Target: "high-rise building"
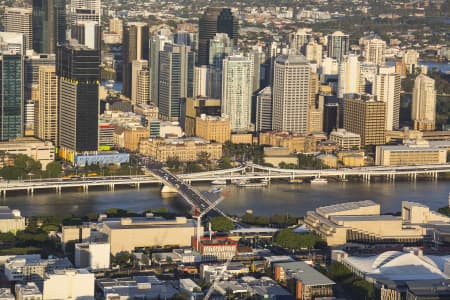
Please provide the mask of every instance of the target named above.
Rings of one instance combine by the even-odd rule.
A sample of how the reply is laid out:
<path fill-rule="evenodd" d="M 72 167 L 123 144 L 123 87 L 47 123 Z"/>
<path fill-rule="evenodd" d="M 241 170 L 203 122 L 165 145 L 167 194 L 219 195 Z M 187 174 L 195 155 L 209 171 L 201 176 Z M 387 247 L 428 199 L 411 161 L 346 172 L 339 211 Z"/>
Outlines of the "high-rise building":
<path fill-rule="evenodd" d="M 27 99 L 24 104 L 24 136 L 35 136 L 35 108 L 36 104 L 35 100 Z"/>
<path fill-rule="evenodd" d="M 65 43 L 66 37 L 66 0 L 33 0 L 32 17 L 32 26 L 33 50 L 39 53 L 55 53 L 57 45 Z"/>
<path fill-rule="evenodd" d="M 355 54 L 351 54 L 344 57 L 340 63 L 339 66 L 338 92 L 338 98 L 343 98 L 344 94 L 351 93 L 359 93 L 360 75 L 360 67 L 359 56 Z"/>
<path fill-rule="evenodd" d="M 339 104 L 337 103 L 328 103 L 324 104 L 323 125 L 323 131 L 328 134 L 333 130 L 337 128 L 338 128 Z M 323 97 L 321 94 L 319 97 Z"/>
<path fill-rule="evenodd" d="M 273 109 L 272 100 L 272 90 L 270 86 L 267 86 L 259 92 L 256 97 L 256 132 L 272 131 L 272 113 Z"/>
<path fill-rule="evenodd" d="M 306 46 L 310 41 L 312 37 L 312 29 L 308 28 L 300 28 L 295 32 L 290 34 L 289 37 L 289 44 L 291 49 L 295 49 L 295 50 L 303 52 L 304 51 Z"/>
<path fill-rule="evenodd" d="M 316 63 L 317 65 L 321 65 L 322 61 L 323 49 L 322 45 L 313 40 L 306 45 L 306 59 L 311 63 Z"/>
<path fill-rule="evenodd" d="M 116 17 L 109 20 L 109 32 L 113 32 L 114 33 L 119 34 L 120 40 L 122 40 L 123 36 L 123 21 L 120 19 Z"/>
<path fill-rule="evenodd" d="M 0 140 L 7 140 L 23 136 L 24 122 L 24 89 L 23 85 L 24 81 L 24 63 L 22 54 L 18 52 L 4 51 L 6 52 L 0 52 Z"/>
<path fill-rule="evenodd" d="M 208 81 L 209 85 L 208 90 L 209 90 L 208 97 L 216 98 L 221 99 L 222 81 L 222 70 L 223 60 L 230 55 L 232 55 L 233 49 L 233 43 L 228 34 L 224 33 L 217 33 L 214 38 L 209 41 L 209 67 L 208 74 L 209 76 Z"/>
<path fill-rule="evenodd" d="M 307 128 L 308 133 L 318 133 L 323 131 L 323 118 L 324 102 L 324 98 L 318 96 L 320 82 L 318 73 L 311 72 L 309 82 L 309 93 L 308 116 L 308 130 Z"/>
<path fill-rule="evenodd" d="M 222 113 L 223 113 L 229 116 L 231 123 L 231 130 L 235 131 L 248 130 L 251 122 L 251 108 L 252 86 L 252 81 L 253 77 L 250 58 L 239 55 L 234 55 L 226 57 L 223 64 L 222 89 Z"/>
<path fill-rule="evenodd" d="M 412 74 L 414 74 L 416 69 L 416 68 L 420 67 L 418 65 L 419 53 L 418 51 L 411 49 L 410 49 L 406 51 L 403 56 L 403 61 L 406 67 L 407 73 Z"/>
<path fill-rule="evenodd" d="M 98 96 L 99 90 L 100 71 L 99 67 L 100 63 L 100 50 L 96 49 L 90 49 L 85 46 L 77 44 L 75 40 L 70 42 L 72 43 L 59 46 L 57 53 L 56 73 L 58 77 L 59 84 L 58 85 L 59 95 L 58 99 L 59 107 L 58 141 L 60 148 L 60 156 L 69 161 L 73 162 L 75 154 L 81 152 L 92 152 L 98 150 L 98 126 L 99 104 Z"/>
<path fill-rule="evenodd" d="M 375 85 L 372 93 L 376 96 L 378 101 L 385 102 L 386 112 L 386 121 L 385 130 L 391 131 L 399 128 L 400 104 L 401 80 L 400 75 L 395 72 L 395 67 L 394 66 L 390 67 L 380 67 L 379 73 L 376 77 Z"/>
<path fill-rule="evenodd" d="M 86 46 L 92 49 L 100 49 L 101 45 L 101 27 L 94 21 L 78 21 L 77 23 L 71 26 L 71 37 L 76 40 L 81 44 Z"/>
<path fill-rule="evenodd" d="M 46 141 L 52 141 L 54 145 L 58 144 L 57 137 L 58 139 L 58 79 L 56 75 L 56 71 L 55 66 L 39 66 L 39 99 L 36 103 L 35 135 L 39 138 Z"/>
<path fill-rule="evenodd" d="M 385 103 L 377 100 L 373 95 L 365 94 L 345 94 L 343 99 L 344 105 L 344 129 L 350 132 L 358 134 L 361 136 L 361 145 L 374 145 L 385 144 L 385 124 L 386 114 Z"/>
<path fill-rule="evenodd" d="M 299 133 L 306 133 L 308 129 L 308 107 L 310 100 L 310 67 L 305 57 L 294 52 L 292 52 L 287 55 L 282 55 L 277 58 L 274 65 L 273 98 L 273 120 L 272 125 L 274 130 L 281 131 L 287 131 Z"/>
<path fill-rule="evenodd" d="M 149 102 L 149 97 L 150 73 L 148 67 L 145 67 L 138 72 L 136 82 L 137 80 L 136 91 L 136 104 L 139 105 L 148 104 Z"/>
<path fill-rule="evenodd" d="M 222 69 L 223 60 L 228 56 L 233 53 L 233 42 L 231 38 L 225 33 L 217 33 L 209 42 L 209 59 L 208 64 L 212 67 Z"/>
<path fill-rule="evenodd" d="M 216 8 L 208 7 L 199 20 L 199 38 L 198 61 L 198 65 L 208 65 L 210 61 L 210 49 L 209 45 L 211 38 L 212 40 L 217 33 L 226 33 L 233 42 L 233 44 L 237 44 L 238 34 L 238 20 L 232 13 L 230 8 Z"/>
<path fill-rule="evenodd" d="M 413 126 L 415 130 L 435 130 L 436 112 L 436 99 L 435 80 L 425 75 L 421 74 L 415 79 L 413 93 L 411 118 L 413 122 Z"/>
<path fill-rule="evenodd" d="M 124 27 L 123 36 L 123 68 L 122 77 L 123 87 L 122 92 L 126 97 L 131 98 L 132 90 L 132 62 L 135 60 L 149 60 L 149 29 L 147 24 L 142 22 L 130 22 Z"/>
<path fill-rule="evenodd" d="M 37 54 L 33 53 L 24 57 L 24 91 L 25 99 L 38 100 L 39 98 L 39 70 L 40 66 L 55 66 L 55 54 Z"/>
<path fill-rule="evenodd" d="M 365 41 L 364 45 L 365 51 L 365 61 L 379 65 L 384 65 L 385 61 L 386 42 L 378 38 L 372 38 L 374 39 L 369 39 Z"/>
<path fill-rule="evenodd" d="M 70 23 L 72 27 L 81 21 L 92 21 L 99 25 L 100 27 L 101 23 L 101 0 L 71 0 L 70 5 Z"/>
<path fill-rule="evenodd" d="M 252 65 L 253 73 L 253 77 L 252 90 L 254 93 L 260 90 L 261 86 L 261 65 L 264 63 L 265 59 L 265 54 L 262 50 L 262 48 L 258 46 L 254 46 L 249 52 L 248 55 L 251 61 Z"/>
<path fill-rule="evenodd" d="M 345 55 L 348 55 L 349 47 L 349 35 L 344 33 L 340 31 L 337 31 L 328 36 L 328 57 L 334 58 L 339 62 L 343 59 Z"/>
<path fill-rule="evenodd" d="M 364 62 L 360 64 L 360 68 L 359 89 L 359 93 L 364 94 L 364 93 L 373 94 L 373 90 L 378 72 L 378 67 L 377 65 L 373 63 Z"/>
<path fill-rule="evenodd" d="M 165 44 L 164 51 L 160 51 L 159 62 L 159 82 L 158 93 L 159 105 L 158 103 L 160 117 L 165 120 L 174 121 L 179 121 L 180 113 L 180 98 L 192 97 L 193 91 L 193 76 L 195 60 L 195 55 L 191 50 L 189 46 L 183 45 L 179 45 Z"/>
<path fill-rule="evenodd" d="M 150 41 L 150 59 L 149 63 L 150 69 L 150 100 L 155 106 L 159 106 L 158 94 L 159 96 L 159 53 L 164 50 L 165 43 L 171 43 L 171 39 L 169 35 L 164 32 L 160 31 L 157 35 L 153 36 Z"/>
<path fill-rule="evenodd" d="M 8 32 L 0 32 L 0 53 L 7 53 L 25 55 L 25 38 L 24 34 L 20 33 Z"/>
<path fill-rule="evenodd" d="M 137 89 L 138 83 L 138 77 L 140 73 L 140 71 L 144 69 L 148 69 L 148 61 L 146 60 L 134 60 L 133 62 L 132 60 L 131 77 L 131 100 L 133 104 L 137 104 L 137 99 L 138 87 Z M 146 103 L 148 102 L 148 98 L 145 102 Z"/>
<path fill-rule="evenodd" d="M 32 49 L 32 8 L 26 8 L 6 7 L 4 13 L 3 25 L 6 32 L 11 32 L 20 33 L 24 34 L 25 38 L 25 48 L 28 50 Z"/>

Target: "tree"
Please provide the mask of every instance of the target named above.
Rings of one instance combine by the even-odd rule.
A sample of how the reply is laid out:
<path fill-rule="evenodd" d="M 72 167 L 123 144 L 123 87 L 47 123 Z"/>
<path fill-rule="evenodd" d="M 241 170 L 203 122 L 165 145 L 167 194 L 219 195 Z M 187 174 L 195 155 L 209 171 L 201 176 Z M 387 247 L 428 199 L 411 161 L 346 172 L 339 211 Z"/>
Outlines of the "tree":
<path fill-rule="evenodd" d="M 46 171 L 47 176 L 51 178 L 60 177 L 62 169 L 61 163 L 58 161 L 54 161 L 47 164 Z"/>
<path fill-rule="evenodd" d="M 118 265 L 122 266 L 126 266 L 130 261 L 131 257 L 130 253 L 125 251 L 120 251 L 122 252 L 117 253 L 114 258 L 114 262 Z"/>
<path fill-rule="evenodd" d="M 167 161 L 167 165 L 170 170 L 175 171 L 179 170 L 181 163 L 178 157 L 174 156 L 175 157 L 168 157 Z"/>
<path fill-rule="evenodd" d="M 310 233 L 297 233 L 290 229 L 282 229 L 275 235 L 274 240 L 274 244 L 275 244 L 284 248 L 294 249 L 298 250 L 319 248 L 317 247 L 323 247 L 324 242 L 318 235 Z"/>
<path fill-rule="evenodd" d="M 206 168 L 208 169 L 209 168 L 210 160 L 210 153 L 209 153 L 205 151 L 202 151 L 197 154 L 197 158 L 198 162 Z"/>
<path fill-rule="evenodd" d="M 221 216 L 219 216 L 211 218 L 210 223 L 211 221 L 211 227 L 213 231 L 227 232 L 233 229 L 234 229 L 234 225 L 232 221 L 225 217 Z"/>
<path fill-rule="evenodd" d="M 220 168 L 218 169 L 228 169 L 232 167 L 231 162 L 231 157 L 227 156 L 223 156 L 219 161 L 218 167 Z"/>

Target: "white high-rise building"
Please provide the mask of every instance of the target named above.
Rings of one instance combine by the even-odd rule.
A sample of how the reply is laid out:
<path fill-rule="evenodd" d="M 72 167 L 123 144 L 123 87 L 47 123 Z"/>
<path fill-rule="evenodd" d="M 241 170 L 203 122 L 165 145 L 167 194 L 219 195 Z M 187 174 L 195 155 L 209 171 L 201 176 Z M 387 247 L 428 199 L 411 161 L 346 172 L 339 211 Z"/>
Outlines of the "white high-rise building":
<path fill-rule="evenodd" d="M 72 0 L 70 3 L 70 11 L 71 25 L 75 25 L 80 21 L 95 21 L 99 25 L 101 25 L 101 0 Z"/>
<path fill-rule="evenodd" d="M 148 69 L 148 61 L 139 59 L 140 60 L 133 60 L 132 63 L 132 74 L 131 95 L 131 100 L 133 104 L 137 104 L 138 88 L 138 77 L 142 69 Z"/>
<path fill-rule="evenodd" d="M 25 38 L 25 46 L 26 50 L 32 49 L 32 9 L 28 8 L 6 7 L 4 13 L 4 17 L 3 21 L 4 27 L 6 32 L 11 32 L 20 33 L 24 34 Z"/>
<path fill-rule="evenodd" d="M 384 65 L 385 61 L 386 42 L 378 38 L 374 38 L 365 41 L 365 60 L 366 62 L 370 62 L 379 65 Z"/>
<path fill-rule="evenodd" d="M 377 98 L 378 101 L 386 102 L 385 109 L 386 107 L 386 121 L 385 130 L 391 131 L 399 128 L 400 101 L 401 83 L 401 79 L 399 74 L 395 72 L 395 67 L 393 66 L 391 67 L 380 67 L 379 72 L 376 78 L 375 84 L 373 88 L 373 93 Z"/>
<path fill-rule="evenodd" d="M 195 66 L 194 69 L 194 97 L 207 97 L 208 95 L 208 79 L 209 81 L 208 74 L 208 66 L 204 65 L 202 66 Z"/>
<path fill-rule="evenodd" d="M 291 34 L 290 34 L 289 38 L 290 48 L 293 49 L 300 51 L 307 45 L 310 40 L 312 36 L 312 29 L 310 28 L 300 28 L 295 32 Z"/>
<path fill-rule="evenodd" d="M 435 80 L 425 75 L 421 74 L 415 80 L 413 92 L 412 107 L 412 112 L 411 117 L 413 124 L 415 130 L 435 130 L 436 110 L 436 99 Z"/>
<path fill-rule="evenodd" d="M 311 63 L 317 63 L 317 65 L 321 65 L 322 61 L 322 45 L 317 43 L 316 41 L 310 41 L 306 46 L 306 59 Z"/>
<path fill-rule="evenodd" d="M 415 70 L 418 66 L 419 53 L 416 50 L 410 49 L 406 51 L 403 56 L 403 61 L 406 67 L 407 72 L 410 74 L 414 74 L 415 72 Z"/>
<path fill-rule="evenodd" d="M 355 54 L 350 54 L 343 59 L 339 66 L 338 92 L 338 98 L 343 98 L 343 94 L 350 94 L 359 93 L 360 75 L 360 67 L 359 56 Z"/>
<path fill-rule="evenodd" d="M 339 65 L 336 59 L 328 57 L 325 57 L 323 60 L 321 68 L 321 74 L 324 75 L 337 75 L 339 71 Z"/>
<path fill-rule="evenodd" d="M 227 56 L 223 63 L 222 82 L 222 113 L 223 113 L 229 116 L 231 123 L 231 130 L 236 131 L 245 130 L 249 129 L 251 122 L 251 108 L 252 86 L 253 75 L 251 62 L 249 58 L 239 55 Z"/>
<path fill-rule="evenodd" d="M 310 96 L 310 67 L 305 57 L 293 51 L 286 55 L 281 55 L 275 60 L 274 69 L 273 94 L 273 120 L 272 125 L 274 130 L 281 131 L 287 131 L 301 133 L 306 133 L 308 129 L 308 107 Z"/>

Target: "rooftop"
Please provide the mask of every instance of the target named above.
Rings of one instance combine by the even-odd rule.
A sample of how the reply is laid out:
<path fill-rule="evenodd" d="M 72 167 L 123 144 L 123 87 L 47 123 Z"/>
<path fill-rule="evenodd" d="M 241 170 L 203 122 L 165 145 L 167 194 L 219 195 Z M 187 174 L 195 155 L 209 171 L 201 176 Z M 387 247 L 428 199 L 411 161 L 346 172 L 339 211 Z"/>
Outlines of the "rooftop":
<path fill-rule="evenodd" d="M 302 281 L 303 284 L 308 286 L 329 285 L 334 285 L 335 283 L 327 277 L 310 266 L 304 262 L 300 261 L 294 261 L 296 262 L 278 263 L 274 263 L 275 267 L 280 267 L 284 269 L 286 273 L 291 273 L 291 275 L 297 279 Z"/>
<path fill-rule="evenodd" d="M 328 214 L 346 211 L 351 210 L 353 210 L 365 207 L 375 206 L 379 206 L 380 205 L 371 200 L 362 200 L 364 201 L 342 203 L 334 205 L 327 206 L 316 208 L 316 212 L 322 215 L 326 215 Z"/>
<path fill-rule="evenodd" d="M 104 221 L 104 225 L 112 229 L 125 229 L 148 228 L 154 228 L 177 227 L 181 228 L 186 227 L 192 227 L 196 225 L 195 220 L 191 219 L 187 219 L 183 217 L 178 217 L 175 219 L 153 218 L 136 217 L 131 218 L 109 219 Z"/>

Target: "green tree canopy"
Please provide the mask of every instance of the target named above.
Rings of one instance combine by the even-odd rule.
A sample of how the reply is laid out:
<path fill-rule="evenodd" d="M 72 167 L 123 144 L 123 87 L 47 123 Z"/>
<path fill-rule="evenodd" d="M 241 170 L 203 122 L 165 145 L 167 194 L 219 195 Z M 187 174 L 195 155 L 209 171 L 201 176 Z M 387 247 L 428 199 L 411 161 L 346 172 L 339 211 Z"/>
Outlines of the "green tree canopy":
<path fill-rule="evenodd" d="M 274 243 L 279 246 L 285 248 L 300 250 L 305 249 L 312 249 L 322 247 L 324 242 L 320 237 L 315 234 L 311 233 L 297 233 L 290 229 L 282 229 L 275 235 L 274 239 Z"/>
<path fill-rule="evenodd" d="M 223 232 L 227 232 L 233 229 L 234 229 L 234 225 L 232 221 L 225 217 L 221 216 L 217 216 L 210 219 L 212 230 L 217 231 Z"/>

